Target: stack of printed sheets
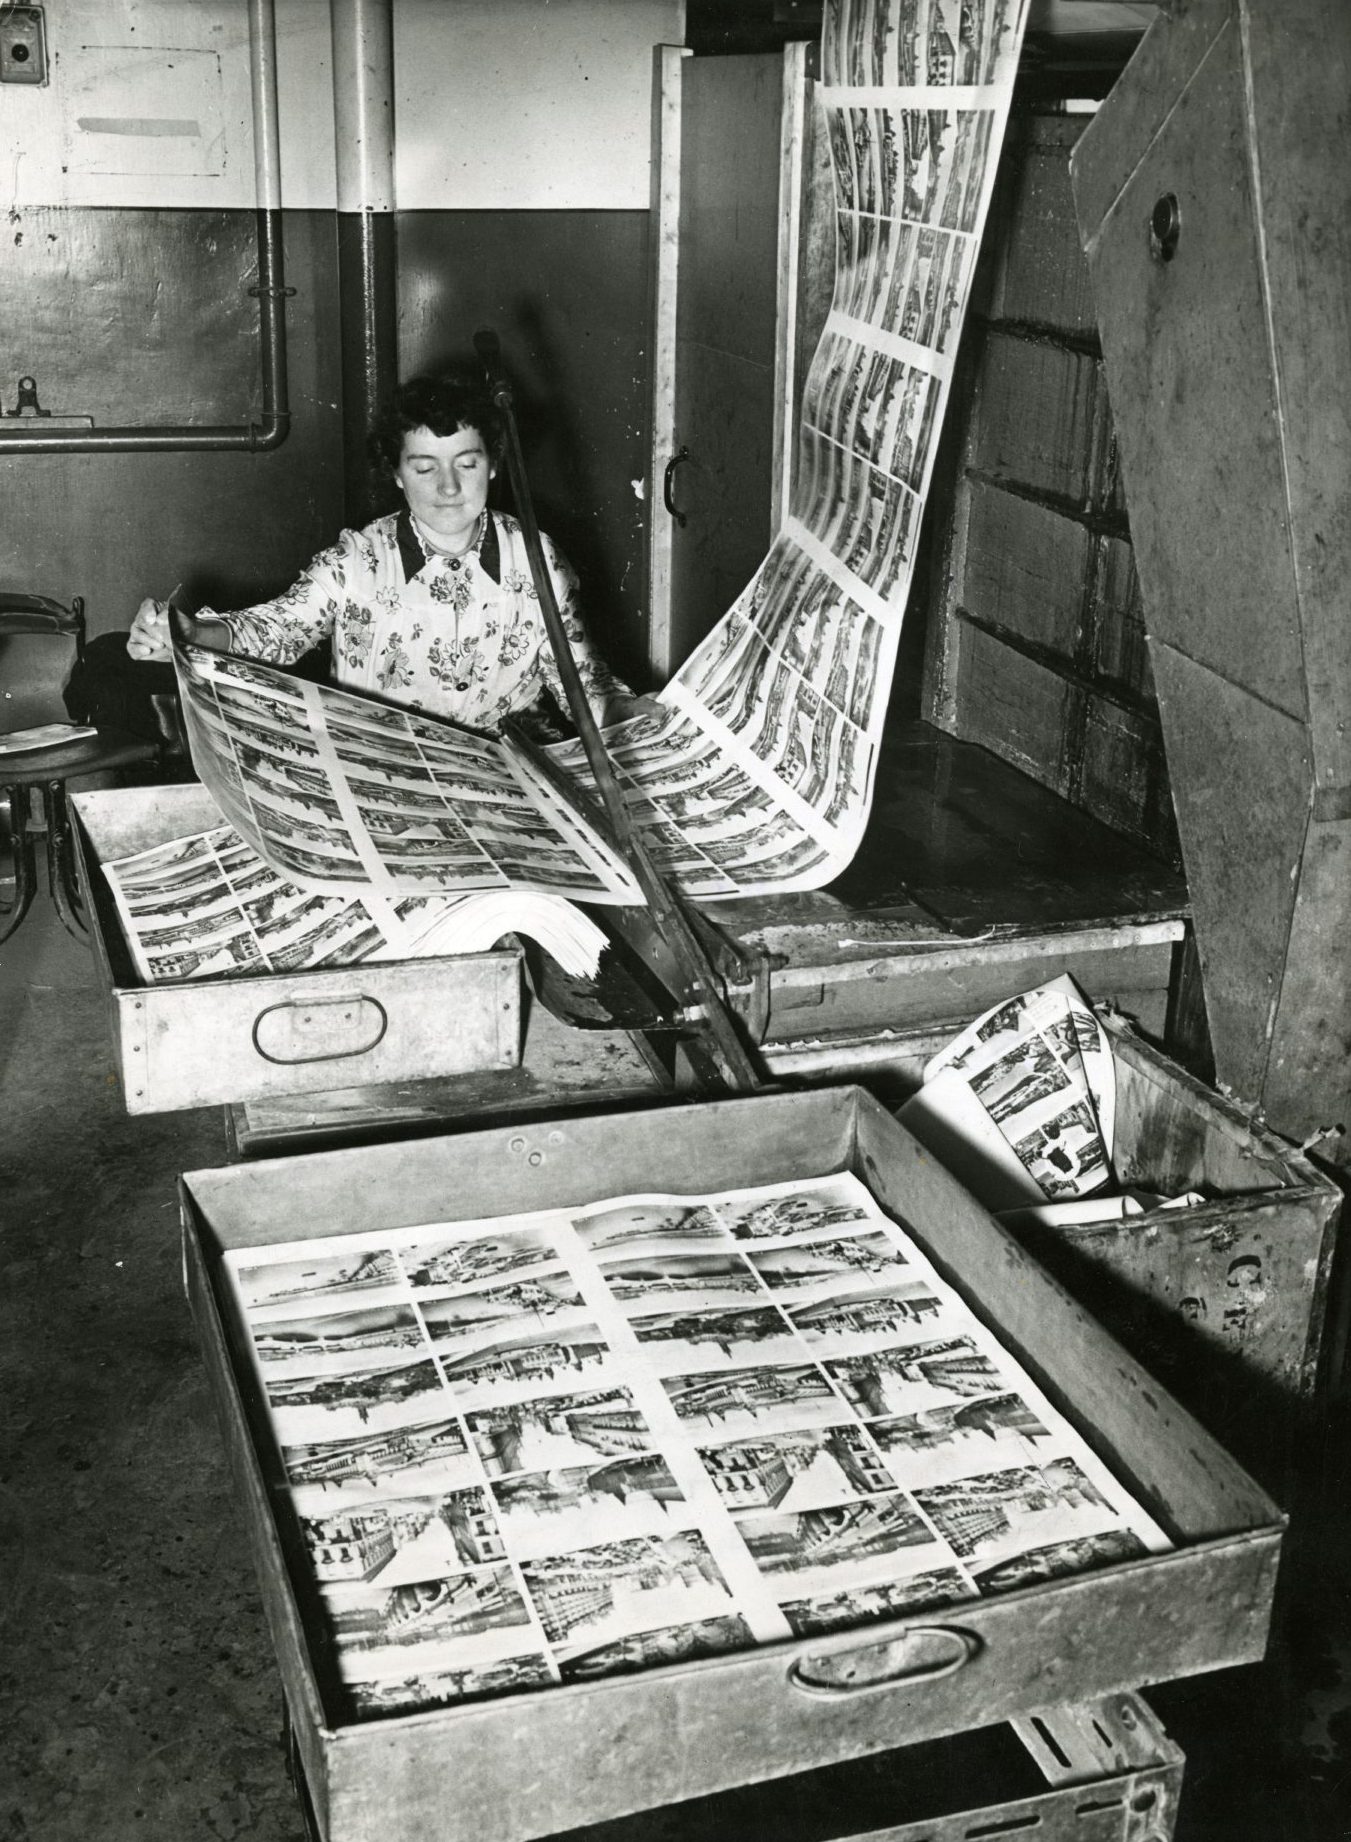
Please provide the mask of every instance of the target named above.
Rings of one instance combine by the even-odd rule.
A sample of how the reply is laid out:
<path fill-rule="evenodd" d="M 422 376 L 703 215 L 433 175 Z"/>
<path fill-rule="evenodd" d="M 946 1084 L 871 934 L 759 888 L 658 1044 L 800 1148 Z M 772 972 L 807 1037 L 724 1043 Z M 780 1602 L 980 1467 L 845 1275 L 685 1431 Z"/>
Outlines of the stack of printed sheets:
<path fill-rule="evenodd" d="M 300 1600 L 322 1605 L 348 1711 L 363 1717 L 572 1681 L 856 1626 L 1162 1550 L 1167 1538 L 866 1188 L 849 1174 L 714 1195 L 628 1196 L 578 1210 L 433 1225 L 234 1251 L 225 1262 L 288 1484 L 280 1500 L 313 1576 Z"/>

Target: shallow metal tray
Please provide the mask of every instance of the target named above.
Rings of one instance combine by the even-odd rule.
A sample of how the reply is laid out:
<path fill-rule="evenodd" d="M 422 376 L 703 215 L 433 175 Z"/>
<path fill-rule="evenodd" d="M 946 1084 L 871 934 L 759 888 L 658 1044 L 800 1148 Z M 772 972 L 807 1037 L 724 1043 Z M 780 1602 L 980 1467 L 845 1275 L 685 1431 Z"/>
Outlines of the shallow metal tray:
<path fill-rule="evenodd" d="M 79 876 L 129 1114 L 138 1114 L 329 1089 L 350 1084 L 422 1079 L 518 1066 L 521 1048 L 521 957 L 516 951 L 373 963 L 312 972 L 146 984 L 135 968 L 101 864 L 222 823 L 220 811 L 200 784 L 177 784 L 80 793 L 72 799 Z"/>
<path fill-rule="evenodd" d="M 1284 1519 L 1265 1493 L 967 1194 L 874 1099 L 854 1087 L 547 1123 L 245 1164 L 183 1177 L 186 1283 L 247 1518 L 303 1770 L 326 1842 L 514 1841 L 826 1765 L 1146 1684 L 1258 1659 L 1265 1644 Z M 296 1238 L 307 1223 L 326 1235 L 596 1201 L 626 1192 L 715 1190 L 849 1169 L 870 1186 L 1176 1542 L 1174 1551 L 857 1631 L 415 1715 L 355 1723 L 338 1719 L 323 1631 L 310 1620 L 278 1456 L 219 1282 L 222 1252 Z"/>

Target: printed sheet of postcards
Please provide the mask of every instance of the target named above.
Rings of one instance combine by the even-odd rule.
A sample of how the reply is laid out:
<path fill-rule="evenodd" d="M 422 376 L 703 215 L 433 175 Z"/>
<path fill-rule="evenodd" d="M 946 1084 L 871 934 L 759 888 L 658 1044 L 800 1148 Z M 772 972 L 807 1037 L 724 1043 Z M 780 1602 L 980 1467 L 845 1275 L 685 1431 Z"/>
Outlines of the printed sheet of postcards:
<path fill-rule="evenodd" d="M 858 1179 L 844 1174 L 709 1196 L 630 1196 L 578 1210 L 411 1228 L 232 1252 L 225 1257 L 353 1713 L 358 1718 L 557 1684 L 857 1626 L 1142 1556 L 1170 1543 Z"/>

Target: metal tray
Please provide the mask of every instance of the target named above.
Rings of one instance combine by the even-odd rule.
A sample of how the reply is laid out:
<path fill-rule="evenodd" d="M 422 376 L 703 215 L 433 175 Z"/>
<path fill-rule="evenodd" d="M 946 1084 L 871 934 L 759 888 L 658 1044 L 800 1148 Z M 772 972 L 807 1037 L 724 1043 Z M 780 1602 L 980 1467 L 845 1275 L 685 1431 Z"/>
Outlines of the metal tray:
<path fill-rule="evenodd" d="M 521 1049 L 521 957 L 516 951 L 376 963 L 304 973 L 146 984 L 135 968 L 101 864 L 220 823 L 221 815 L 204 788 L 194 783 L 80 793 L 73 796 L 78 871 L 100 977 L 107 997 L 127 1112 L 137 1114 L 329 1089 L 347 1084 L 430 1078 L 518 1066 Z"/>
<path fill-rule="evenodd" d="M 869 1095 L 844 1087 L 371 1146 L 187 1174 L 182 1183 L 187 1284 L 248 1524 L 300 1757 L 325 1842 L 433 1841 L 511 1842 L 826 1765 L 1146 1684 L 1258 1659 L 1265 1644 L 1284 1519 L 1269 1498 Z M 322 1631 L 309 1621 L 293 1531 L 281 1505 L 284 1479 L 232 1316 L 221 1304 L 221 1253 L 296 1238 L 298 1223 L 331 1234 L 596 1201 L 635 1190 L 713 1190 L 851 1169 L 907 1228 L 1178 1545 L 1172 1552 L 861 1630 L 415 1715 L 355 1723 L 337 1719 Z"/>

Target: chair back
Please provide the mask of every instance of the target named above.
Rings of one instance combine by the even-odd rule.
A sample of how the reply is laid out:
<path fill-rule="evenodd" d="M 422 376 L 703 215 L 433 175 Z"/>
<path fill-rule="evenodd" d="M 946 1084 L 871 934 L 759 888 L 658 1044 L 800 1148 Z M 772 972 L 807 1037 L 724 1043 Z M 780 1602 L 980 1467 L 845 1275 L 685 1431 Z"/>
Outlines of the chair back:
<path fill-rule="evenodd" d="M 85 613 L 82 598 L 74 597 L 69 607 L 44 596 L 0 590 L 0 735 L 47 723 L 69 721 L 63 694 L 75 663 L 84 649 Z"/>

